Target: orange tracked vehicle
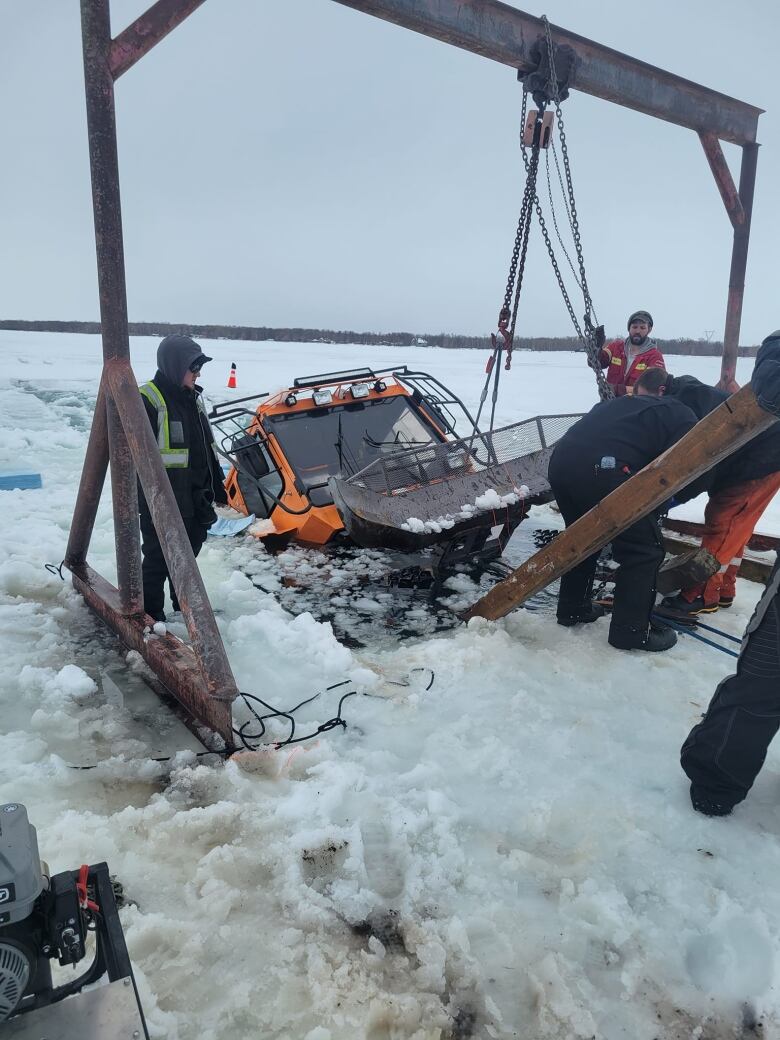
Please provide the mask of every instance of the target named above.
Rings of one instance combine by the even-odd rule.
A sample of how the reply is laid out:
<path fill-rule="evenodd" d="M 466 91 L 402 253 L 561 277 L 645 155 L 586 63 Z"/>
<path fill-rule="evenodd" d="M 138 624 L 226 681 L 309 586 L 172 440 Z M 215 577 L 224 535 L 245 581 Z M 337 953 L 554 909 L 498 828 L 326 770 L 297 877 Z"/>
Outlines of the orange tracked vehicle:
<path fill-rule="evenodd" d="M 552 444 L 578 416 L 539 417 L 488 433 L 481 433 L 462 401 L 430 374 L 410 371 L 405 367 L 388 370 L 357 369 L 297 378 L 291 386 L 270 395 L 255 395 L 217 405 L 210 414 L 225 458 L 231 463 L 225 483 L 230 506 L 267 522 L 255 525 L 254 531 L 272 547 L 293 540 L 309 546 L 325 546 L 344 537 L 362 546 L 411 551 L 429 549 L 440 564 L 496 558 L 532 503 L 550 500 L 546 471 Z M 459 438 L 455 430 L 458 420 L 469 433 Z"/>

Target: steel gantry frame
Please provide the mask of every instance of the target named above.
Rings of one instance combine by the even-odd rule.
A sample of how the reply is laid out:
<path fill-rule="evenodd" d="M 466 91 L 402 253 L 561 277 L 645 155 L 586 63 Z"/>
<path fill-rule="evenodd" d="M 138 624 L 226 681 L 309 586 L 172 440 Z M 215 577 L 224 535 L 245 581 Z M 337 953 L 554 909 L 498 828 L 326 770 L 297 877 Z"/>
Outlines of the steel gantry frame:
<path fill-rule="evenodd" d="M 115 82 L 205 0 L 159 0 L 114 39 L 110 34 L 110 0 L 80 0 L 87 116 L 104 364 L 65 560 L 78 592 L 128 646 L 139 651 L 162 682 L 193 717 L 232 744 L 231 705 L 238 692 L 217 625 L 138 390 L 130 359 L 114 94 Z M 575 59 L 570 87 L 697 131 L 734 230 L 721 377 L 722 386 L 734 386 L 758 148 L 756 136 L 760 110 L 552 25 L 553 45 L 570 47 Z M 493 0 L 335 0 L 340 3 L 499 62 L 525 73 L 536 67 L 529 50 L 544 32 L 543 20 Z M 149 637 L 152 620 L 143 610 L 137 479 L 143 488 L 187 626 L 191 647 L 168 635 Z M 118 580 L 115 588 L 87 564 L 87 553 L 105 477 L 110 466 Z M 742 146 L 739 188 L 735 186 L 720 145 L 721 140 Z"/>

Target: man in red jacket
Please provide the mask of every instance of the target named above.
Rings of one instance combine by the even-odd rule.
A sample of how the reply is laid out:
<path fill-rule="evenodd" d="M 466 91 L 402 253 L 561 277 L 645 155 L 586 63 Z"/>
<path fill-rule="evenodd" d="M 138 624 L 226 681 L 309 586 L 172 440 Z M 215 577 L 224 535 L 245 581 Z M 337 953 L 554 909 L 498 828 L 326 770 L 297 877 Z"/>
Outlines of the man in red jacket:
<path fill-rule="evenodd" d="M 664 358 L 655 341 L 649 338 L 653 325 L 652 317 L 648 312 L 639 310 L 630 316 L 627 323 L 628 335 L 625 340 L 616 339 L 606 344 L 600 351 L 600 363 L 602 368 L 608 368 L 607 380 L 617 397 L 633 393 L 633 387 L 637 379 L 649 368 L 665 368 Z"/>

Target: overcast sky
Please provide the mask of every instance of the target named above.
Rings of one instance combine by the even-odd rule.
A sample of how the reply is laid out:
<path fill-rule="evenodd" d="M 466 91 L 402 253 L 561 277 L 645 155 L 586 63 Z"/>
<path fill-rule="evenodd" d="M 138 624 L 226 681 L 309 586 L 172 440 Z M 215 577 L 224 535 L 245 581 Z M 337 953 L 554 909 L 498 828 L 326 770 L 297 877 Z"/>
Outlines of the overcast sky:
<path fill-rule="evenodd" d="M 495 327 L 524 183 L 517 133 L 522 92 L 511 69 L 325 0 L 209 0 L 117 83 L 117 107 L 130 319 L 374 330 L 486 333 Z M 649 308 L 661 337 L 723 335 L 732 231 L 696 134 L 573 91 L 564 109 L 589 279 L 599 316 L 611 334 L 620 334 L 629 310 Z M 77 0 L 0 0 L 0 317 L 34 319 L 98 319 L 98 305 Z M 778 0 L 652 0 L 555 0 L 546 9 L 523 6 L 554 23 L 767 110 L 758 123 L 761 148 L 741 342 L 754 343 L 780 324 L 780 213 L 780 81 L 776 53 L 780 16 Z M 532 239 L 519 332 L 528 335 L 567 335 L 570 325 L 538 234 Z M 135 0 L 112 0 L 114 35 L 149 5 Z M 723 145 L 737 178 L 740 149 Z"/>

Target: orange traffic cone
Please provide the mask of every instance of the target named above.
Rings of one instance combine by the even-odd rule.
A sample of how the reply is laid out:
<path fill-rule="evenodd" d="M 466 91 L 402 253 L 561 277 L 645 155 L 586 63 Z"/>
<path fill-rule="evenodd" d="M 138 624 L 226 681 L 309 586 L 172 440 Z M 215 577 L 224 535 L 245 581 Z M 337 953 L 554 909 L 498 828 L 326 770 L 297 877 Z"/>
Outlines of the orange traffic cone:
<path fill-rule="evenodd" d="M 227 388 L 232 389 L 237 388 L 236 369 L 236 364 L 232 362 L 230 372 L 227 384 Z"/>

